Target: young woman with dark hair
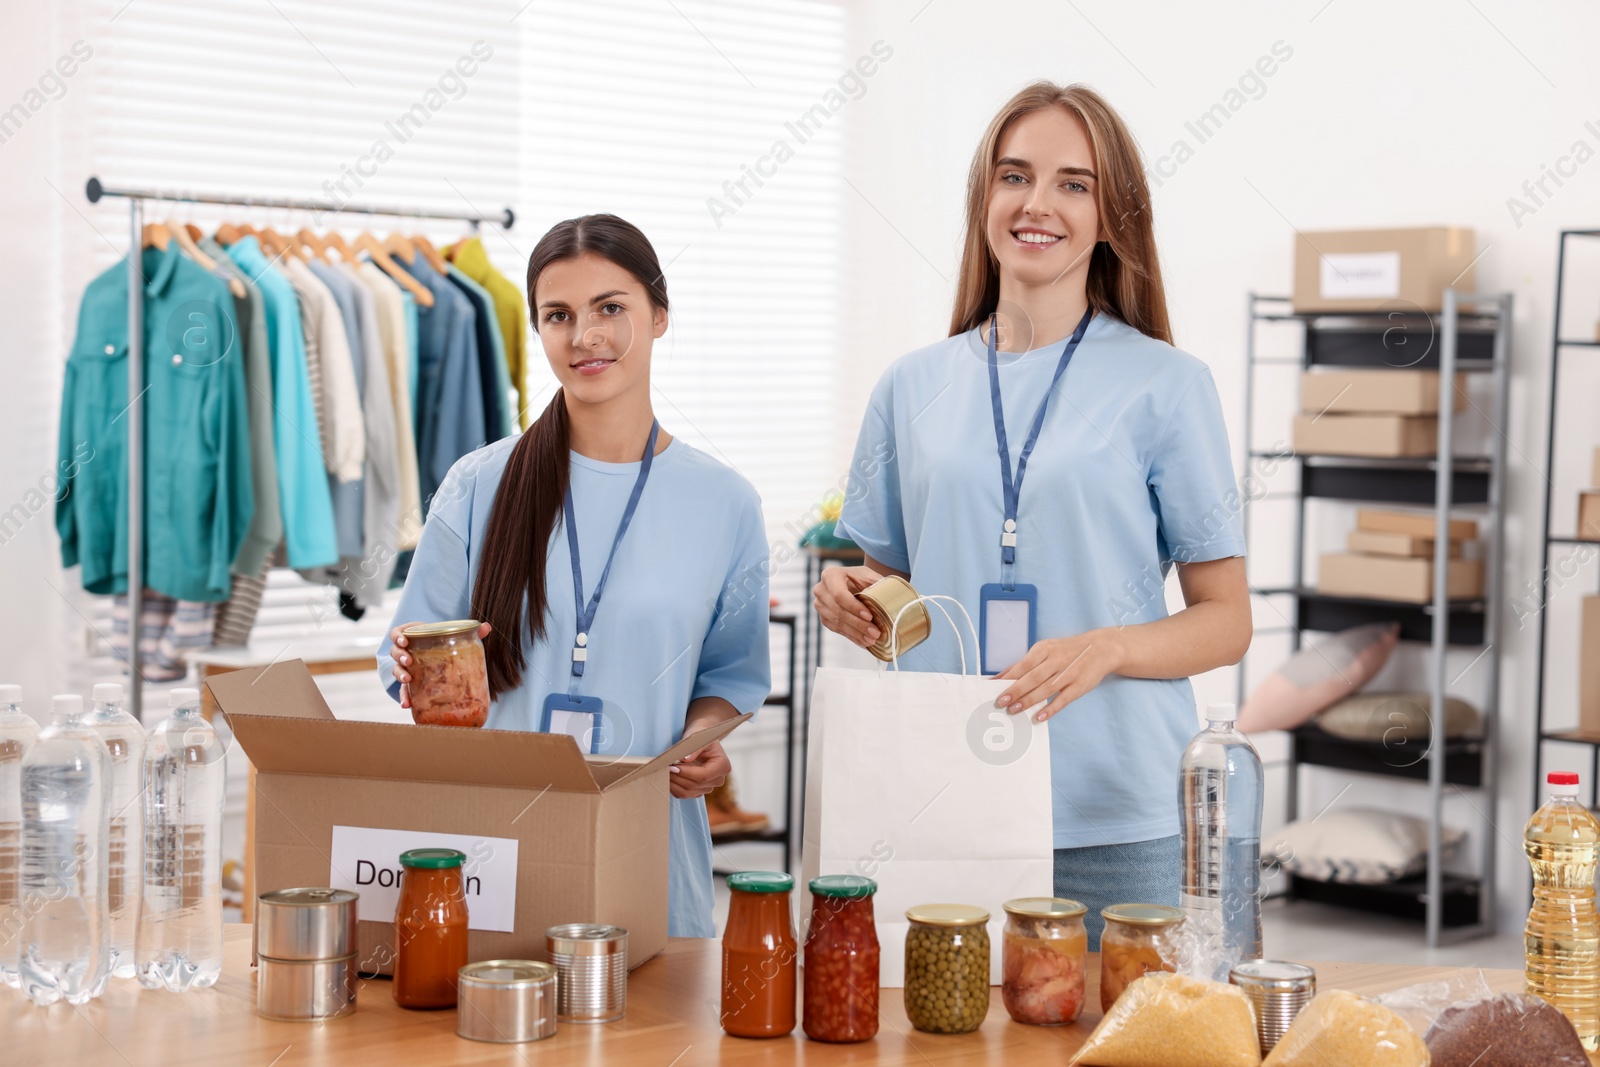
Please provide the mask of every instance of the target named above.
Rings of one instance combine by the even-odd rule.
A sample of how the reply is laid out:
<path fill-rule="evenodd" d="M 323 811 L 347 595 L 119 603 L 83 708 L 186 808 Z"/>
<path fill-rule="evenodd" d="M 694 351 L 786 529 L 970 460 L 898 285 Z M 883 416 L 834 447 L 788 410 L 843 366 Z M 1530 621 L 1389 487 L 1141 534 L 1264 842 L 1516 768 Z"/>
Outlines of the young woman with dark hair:
<path fill-rule="evenodd" d="M 491 444 L 458 460 L 433 499 L 396 616 L 378 662 L 389 692 L 407 708 L 410 658 L 400 631 L 407 624 L 469 617 L 481 620 L 492 698 L 489 729 L 565 729 L 607 755 L 655 756 L 688 733 L 760 707 L 769 692 L 767 548 L 758 494 L 739 474 L 660 428 L 651 405 L 650 370 L 653 342 L 668 329 L 668 296 L 656 254 L 642 231 L 614 215 L 590 215 L 560 223 L 542 237 L 529 259 L 527 293 L 534 325 L 560 387 L 544 412 L 522 435 Z M 710 837 L 703 797 L 726 778 L 730 761 L 715 742 L 673 766 L 668 929 L 672 936 L 713 937 Z M 599 730 L 586 711 L 601 702 Z"/>

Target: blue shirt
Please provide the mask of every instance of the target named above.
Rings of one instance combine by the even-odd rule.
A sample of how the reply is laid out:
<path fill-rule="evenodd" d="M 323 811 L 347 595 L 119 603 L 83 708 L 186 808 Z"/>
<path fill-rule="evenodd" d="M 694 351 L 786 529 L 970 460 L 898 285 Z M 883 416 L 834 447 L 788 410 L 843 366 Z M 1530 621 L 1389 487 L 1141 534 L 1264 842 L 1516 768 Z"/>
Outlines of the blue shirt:
<path fill-rule="evenodd" d="M 486 432 L 490 439 L 497 440 L 514 433 L 510 376 L 507 367 L 504 344 L 496 317 L 494 304 L 487 291 L 453 264 L 447 264 L 447 278 L 458 286 L 472 303 L 474 308 L 481 387 L 483 391 Z"/>
<path fill-rule="evenodd" d="M 365 488 L 363 478 L 341 483 L 331 471 L 329 479 L 339 552 L 343 559 L 360 558 L 363 554 L 364 532 L 363 521 Z M 338 307 L 347 341 L 359 395 L 364 392 L 363 341 L 360 329 L 359 309 L 354 291 L 355 284 L 336 269 L 312 258 L 307 264 L 312 273 L 328 287 Z M 333 359 L 333 352 L 324 352 L 323 359 Z"/>
<path fill-rule="evenodd" d="M 476 335 L 476 316 L 473 306 L 462 290 L 433 268 L 419 255 L 411 263 L 395 260 L 433 293 L 434 306 L 418 310 L 418 378 L 416 415 L 420 497 L 426 514 L 430 499 L 455 461 L 487 442 Z"/>
<path fill-rule="evenodd" d="M 1097 314 L 1054 393 L 1021 490 L 1013 582 L 1034 584 L 1038 591 L 1037 638 L 1060 637 L 1166 617 L 1164 582 L 1172 563 L 1205 561 L 1245 554 L 1237 488 L 1216 388 L 1205 364 L 1104 314 Z M 977 622 L 981 585 L 1002 580 L 1000 538 L 1004 514 L 984 340 L 975 329 L 916 351 L 895 362 L 875 387 L 859 438 L 838 531 L 881 562 L 907 572 L 919 593 L 955 596 Z M 1056 848 L 1135 842 L 1177 834 L 1176 779 L 1182 750 L 1198 727 L 1190 681 L 1112 677 L 1056 714 L 1050 724 Z M 1002 403 L 1013 472 L 1029 425 L 1054 373 L 1064 341 L 1034 351 L 999 355 Z M 909 669 L 960 672 L 954 634 L 936 613 L 932 637 L 901 661 Z"/>
<path fill-rule="evenodd" d="M 266 310 L 268 341 L 272 357 L 274 416 L 274 445 L 277 457 L 277 471 L 289 565 L 297 569 L 334 565 L 339 557 L 329 485 L 319 439 L 317 415 L 311 392 L 298 300 L 292 285 L 265 257 L 255 236 L 245 236 L 228 248 L 228 255 L 261 290 Z"/>
<path fill-rule="evenodd" d="M 756 712 L 770 692 L 767 548 L 758 494 L 739 474 L 676 438 L 655 459 L 632 522 L 619 548 L 590 635 L 588 659 L 576 692 L 601 698 L 614 728 L 601 751 L 614 755 L 656 756 L 681 739 L 690 700 L 721 696 L 741 712 Z M 392 624 L 470 618 L 470 603 L 488 520 L 505 465 L 518 436 L 479 449 L 455 465 L 434 499 Z M 575 690 L 570 667 L 576 620 L 570 552 L 564 528 L 558 524 L 546 558 L 547 638 L 535 645 L 526 625 L 521 636 L 526 665 L 522 686 L 495 700 L 486 726 L 493 729 L 538 730 L 545 696 Z M 669 935 L 714 938 L 711 845 L 704 802 L 696 799 L 670 801 Z M 571 482 L 586 601 L 599 579 L 640 464 L 608 464 L 571 453 Z M 379 674 L 392 697 L 399 698 L 388 639 L 378 656 Z"/>

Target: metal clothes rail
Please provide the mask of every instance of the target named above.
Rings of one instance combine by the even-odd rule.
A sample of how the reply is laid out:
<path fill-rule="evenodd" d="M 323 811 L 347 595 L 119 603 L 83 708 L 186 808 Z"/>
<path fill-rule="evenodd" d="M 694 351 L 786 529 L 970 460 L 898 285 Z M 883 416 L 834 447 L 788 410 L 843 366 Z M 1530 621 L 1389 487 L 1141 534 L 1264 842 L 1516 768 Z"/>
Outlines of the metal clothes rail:
<path fill-rule="evenodd" d="M 510 229 L 515 223 L 515 213 L 508 207 L 491 216 L 475 211 L 447 211 L 365 204 L 339 204 L 309 199 L 233 196 L 183 191 L 110 187 L 94 176 L 86 182 L 86 197 L 92 204 L 108 197 L 129 201 L 128 308 L 128 377 L 130 402 L 126 411 L 128 431 L 128 520 L 127 549 L 129 633 L 128 663 L 129 673 L 128 711 L 142 721 L 142 675 L 140 671 L 140 617 L 142 612 L 143 552 L 143 430 L 144 350 L 142 244 L 144 201 L 167 201 L 320 212 L 331 215 L 349 214 L 464 221 L 476 228 L 485 221 Z"/>

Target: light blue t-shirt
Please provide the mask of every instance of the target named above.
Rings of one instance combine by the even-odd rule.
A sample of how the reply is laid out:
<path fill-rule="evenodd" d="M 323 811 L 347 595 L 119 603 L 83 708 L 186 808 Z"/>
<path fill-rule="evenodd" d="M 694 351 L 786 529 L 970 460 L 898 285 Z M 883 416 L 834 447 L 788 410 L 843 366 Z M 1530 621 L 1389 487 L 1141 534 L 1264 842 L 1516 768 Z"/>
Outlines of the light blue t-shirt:
<path fill-rule="evenodd" d="M 767 547 L 758 495 L 738 473 L 677 438 L 655 458 L 634 516 L 617 552 L 589 637 L 589 656 L 576 692 L 602 698 L 613 726 L 602 753 L 654 757 L 681 739 L 689 701 L 708 696 L 722 697 L 741 712 L 757 712 L 770 692 Z M 507 437 L 465 456 L 448 471 L 426 520 L 393 624 L 469 618 L 472 591 L 494 498 L 516 437 Z M 494 701 L 486 726 L 494 729 L 537 730 L 545 696 L 554 691 L 572 692 L 571 653 L 576 632 L 572 569 L 565 529 L 559 523 L 550 540 L 546 571 L 547 638 L 535 645 L 527 626 L 522 636 L 526 666 L 522 686 Z M 668 910 L 670 936 L 714 937 L 711 844 L 704 801 L 672 800 Z M 571 457 L 571 484 L 586 602 L 603 569 L 640 465 L 605 463 L 573 453 Z M 379 673 L 390 695 L 399 698 L 388 639 L 379 649 Z"/>
<path fill-rule="evenodd" d="M 1037 638 L 1043 639 L 1166 617 L 1163 585 L 1172 562 L 1206 561 L 1245 554 L 1236 483 L 1215 384 L 1205 363 L 1102 313 L 1093 318 L 1051 401 L 1021 489 L 1013 582 L 1034 584 L 1038 591 Z M 1003 580 L 1000 541 L 1004 512 L 984 339 L 976 329 L 907 354 L 892 365 L 875 387 L 859 438 L 838 531 L 876 559 L 908 573 L 918 592 L 956 597 L 978 623 L 980 586 Z M 1110 677 L 1049 721 L 1056 848 L 1146 841 L 1177 834 L 1177 776 L 1182 750 L 1198 727 L 1190 681 Z M 1029 426 L 1055 371 L 1064 341 L 1044 348 L 999 356 L 1002 403 L 1013 472 Z M 932 637 L 901 661 L 910 669 L 959 672 L 955 635 L 936 612 Z"/>

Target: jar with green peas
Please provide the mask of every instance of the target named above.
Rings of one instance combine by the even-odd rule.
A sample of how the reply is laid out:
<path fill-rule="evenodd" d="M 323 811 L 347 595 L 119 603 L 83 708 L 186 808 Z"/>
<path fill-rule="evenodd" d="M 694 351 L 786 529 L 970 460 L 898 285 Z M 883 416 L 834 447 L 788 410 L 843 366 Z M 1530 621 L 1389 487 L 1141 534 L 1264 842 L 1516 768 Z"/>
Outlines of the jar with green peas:
<path fill-rule="evenodd" d="M 903 996 L 908 1019 L 917 1030 L 932 1033 L 964 1033 L 976 1030 L 986 1018 L 990 1001 L 990 941 L 987 925 L 990 913 L 979 907 L 954 904 L 931 904 L 910 909 L 905 914 L 910 924 L 905 943 L 905 972 Z"/>

